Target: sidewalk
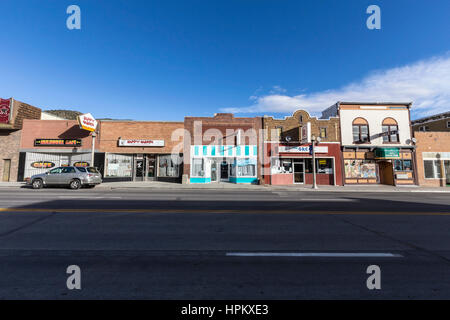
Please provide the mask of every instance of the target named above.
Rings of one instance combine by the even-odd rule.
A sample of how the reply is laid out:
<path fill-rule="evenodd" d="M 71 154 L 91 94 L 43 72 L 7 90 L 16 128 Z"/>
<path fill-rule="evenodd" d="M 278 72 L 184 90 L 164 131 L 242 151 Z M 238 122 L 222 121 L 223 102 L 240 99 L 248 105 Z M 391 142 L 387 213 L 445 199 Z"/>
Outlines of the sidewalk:
<path fill-rule="evenodd" d="M 236 184 L 230 183 L 196 184 L 184 184 L 156 181 L 147 181 L 145 182 L 107 182 L 97 186 L 94 190 L 134 189 L 157 189 L 178 190 L 182 189 L 191 190 L 235 190 L 258 191 L 276 191 L 331 192 L 413 192 L 450 193 L 450 187 L 430 187 L 408 186 L 404 186 L 370 185 L 348 186 L 326 186 L 320 185 L 315 191 L 311 185 L 295 185 L 283 186 L 261 185 Z M 26 185 L 24 182 L 0 182 L 0 188 L 20 188 Z"/>

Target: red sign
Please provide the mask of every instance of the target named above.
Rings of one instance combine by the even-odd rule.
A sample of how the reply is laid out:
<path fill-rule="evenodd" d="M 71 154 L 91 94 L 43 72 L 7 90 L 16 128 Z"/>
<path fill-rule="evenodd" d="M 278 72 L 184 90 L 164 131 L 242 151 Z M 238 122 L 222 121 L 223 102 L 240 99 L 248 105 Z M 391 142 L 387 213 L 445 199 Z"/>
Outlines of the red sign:
<path fill-rule="evenodd" d="M 1 99 L 0 97 L 0 123 L 4 123 L 7 124 L 9 123 L 10 115 L 10 110 L 11 112 L 10 105 L 10 99 Z"/>

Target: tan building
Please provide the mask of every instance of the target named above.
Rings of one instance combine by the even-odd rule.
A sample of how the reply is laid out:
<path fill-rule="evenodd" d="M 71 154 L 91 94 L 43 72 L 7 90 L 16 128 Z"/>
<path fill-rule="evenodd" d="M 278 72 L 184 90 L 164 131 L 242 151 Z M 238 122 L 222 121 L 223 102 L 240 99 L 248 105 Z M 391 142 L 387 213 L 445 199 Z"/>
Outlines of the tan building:
<path fill-rule="evenodd" d="M 414 134 L 416 141 L 416 149 L 417 169 L 419 184 L 423 186 L 441 187 L 450 186 L 450 132 L 415 132 Z"/>
<path fill-rule="evenodd" d="M 41 115 L 41 109 L 19 101 L 12 98 L 8 99 L 0 99 L 0 162 L 0 173 L 1 181 L 7 182 L 10 181 L 20 181 L 24 179 L 21 175 L 24 160 L 23 155 L 19 153 L 19 149 L 24 119 L 39 119 Z"/>
<path fill-rule="evenodd" d="M 315 148 L 316 160 L 316 178 L 318 184 L 329 185 L 342 185 L 342 165 L 340 145 L 340 139 L 339 118 L 319 119 L 310 116 L 306 110 L 298 110 L 291 116 L 281 119 L 265 116 L 263 120 L 264 130 L 264 182 L 273 185 L 308 184 L 313 184 L 313 170 L 311 148 L 311 137 L 321 139 Z"/>
<path fill-rule="evenodd" d="M 418 119 L 412 121 L 412 125 L 413 131 L 432 132 L 450 132 L 450 111 L 448 112 L 442 113 L 431 116 Z"/>

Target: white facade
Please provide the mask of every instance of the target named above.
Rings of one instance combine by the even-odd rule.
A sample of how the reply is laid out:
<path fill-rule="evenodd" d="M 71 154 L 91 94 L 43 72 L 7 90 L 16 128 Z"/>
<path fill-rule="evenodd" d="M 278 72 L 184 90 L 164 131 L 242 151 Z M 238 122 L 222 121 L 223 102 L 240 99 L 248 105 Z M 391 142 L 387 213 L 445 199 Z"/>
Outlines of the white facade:
<path fill-rule="evenodd" d="M 361 143 L 357 146 L 366 147 L 380 146 L 387 147 L 404 147 L 411 146 L 411 132 L 410 125 L 409 110 L 407 107 L 393 106 L 372 106 L 362 105 L 357 108 L 359 106 L 353 106 L 353 108 L 346 108 L 345 106 L 339 109 L 342 146 L 350 146 L 355 145 L 353 138 L 353 132 L 352 125 L 354 120 L 358 118 L 362 118 L 368 121 L 370 141 L 369 143 Z M 398 125 L 399 143 L 383 143 L 382 130 L 382 123 L 386 118 L 391 118 L 396 121 Z"/>

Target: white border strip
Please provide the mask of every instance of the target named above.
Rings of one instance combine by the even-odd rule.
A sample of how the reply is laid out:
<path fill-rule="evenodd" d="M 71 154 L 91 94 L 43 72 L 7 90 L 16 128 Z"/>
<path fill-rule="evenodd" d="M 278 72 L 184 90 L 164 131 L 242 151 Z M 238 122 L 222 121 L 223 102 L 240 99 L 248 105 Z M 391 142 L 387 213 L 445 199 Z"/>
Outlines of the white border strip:
<path fill-rule="evenodd" d="M 324 257 L 339 258 L 368 257 L 381 258 L 388 257 L 386 258 L 399 257 L 404 257 L 400 254 L 386 253 L 330 253 L 322 252 L 300 253 L 286 253 L 264 252 L 231 252 L 226 254 L 226 256 L 251 257 Z"/>

